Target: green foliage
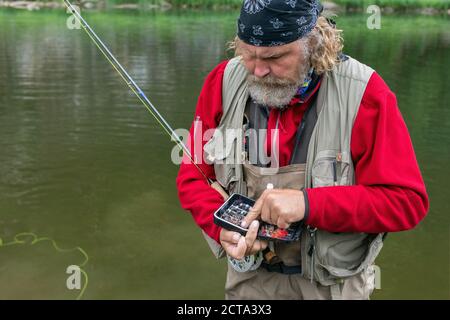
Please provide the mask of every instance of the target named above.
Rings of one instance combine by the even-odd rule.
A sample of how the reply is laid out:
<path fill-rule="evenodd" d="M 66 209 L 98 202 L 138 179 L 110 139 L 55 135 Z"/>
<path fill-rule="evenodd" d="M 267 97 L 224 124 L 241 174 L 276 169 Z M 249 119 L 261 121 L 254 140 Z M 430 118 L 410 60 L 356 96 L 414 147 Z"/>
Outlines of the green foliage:
<path fill-rule="evenodd" d="M 108 6 L 123 4 L 137 4 L 141 7 L 152 5 L 160 6 L 166 4 L 168 4 L 174 7 L 199 8 L 203 8 L 207 9 L 214 8 L 239 8 L 243 0 L 83 0 L 75 1 L 73 2 L 79 2 L 104 3 Z M 399 10 L 427 8 L 433 8 L 441 10 L 445 10 L 450 9 L 450 0 L 323 0 L 323 2 L 327 1 L 335 3 L 345 8 L 360 9 L 366 8 L 370 5 L 377 5 L 381 7 L 390 7 Z M 53 2 L 59 0 L 37 0 L 35 1 L 48 2 Z"/>
<path fill-rule="evenodd" d="M 344 7 L 351 8 L 365 8 L 370 5 L 378 5 L 381 7 L 391 7 L 397 9 L 422 8 L 429 7 L 439 9 L 450 9 L 450 0 L 332 0 L 329 2 L 333 2 Z M 177 7 L 200 7 L 204 8 L 223 7 L 229 7 L 238 8 L 242 4 L 242 0 L 106 0 L 107 2 L 116 3 L 129 3 L 150 4 L 159 5 L 165 2 Z"/>
<path fill-rule="evenodd" d="M 391 7 L 397 9 L 425 8 L 446 9 L 450 8 L 450 0 L 335 0 L 331 2 L 333 2 L 347 8 L 365 8 L 371 5 L 377 5 L 381 7 Z"/>

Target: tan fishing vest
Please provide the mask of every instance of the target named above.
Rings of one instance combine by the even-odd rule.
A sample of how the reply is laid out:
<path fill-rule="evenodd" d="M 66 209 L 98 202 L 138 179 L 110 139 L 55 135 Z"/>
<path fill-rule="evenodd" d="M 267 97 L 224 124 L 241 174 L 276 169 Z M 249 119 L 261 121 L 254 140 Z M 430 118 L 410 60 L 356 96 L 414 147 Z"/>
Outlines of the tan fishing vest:
<path fill-rule="evenodd" d="M 317 98 L 317 121 L 309 143 L 306 163 L 304 169 L 304 181 L 298 185 L 308 188 L 351 185 L 355 184 L 354 169 L 351 157 L 350 140 L 354 121 L 367 84 L 373 72 L 371 68 L 349 57 L 346 61 L 340 63 L 330 72 L 324 74 Z M 204 146 L 205 155 L 213 162 L 217 181 L 230 193 L 248 194 L 245 177 L 250 171 L 244 168 L 245 153 L 243 147 L 243 123 L 245 107 L 249 96 L 246 81 L 247 71 L 241 63 L 240 56 L 229 61 L 225 71 L 223 81 L 223 113 L 221 121 L 213 136 Z M 322 230 L 306 227 L 304 231 L 299 246 L 300 259 L 302 268 L 302 276 L 326 286 L 342 282 L 346 278 L 360 273 L 373 263 L 382 247 L 383 234 L 349 233 L 332 233 Z M 218 257 L 224 256 L 223 249 L 213 240 L 204 234 L 214 254 Z M 260 190 L 265 188 L 265 181 L 261 181 Z M 291 254 L 298 251 L 291 250 Z M 333 167 L 337 169 L 335 174 Z"/>

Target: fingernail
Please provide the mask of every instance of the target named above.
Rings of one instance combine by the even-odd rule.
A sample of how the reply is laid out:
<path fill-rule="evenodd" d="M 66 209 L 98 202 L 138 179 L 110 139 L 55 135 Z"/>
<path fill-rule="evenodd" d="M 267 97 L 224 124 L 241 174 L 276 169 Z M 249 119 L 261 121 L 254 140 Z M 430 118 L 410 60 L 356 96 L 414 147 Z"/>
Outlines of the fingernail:
<path fill-rule="evenodd" d="M 247 223 L 244 219 L 241 223 L 241 225 L 244 229 L 245 228 L 247 227 Z"/>
<path fill-rule="evenodd" d="M 241 236 L 240 234 L 235 234 L 233 235 L 233 239 L 235 242 L 239 241 L 239 240 Z"/>

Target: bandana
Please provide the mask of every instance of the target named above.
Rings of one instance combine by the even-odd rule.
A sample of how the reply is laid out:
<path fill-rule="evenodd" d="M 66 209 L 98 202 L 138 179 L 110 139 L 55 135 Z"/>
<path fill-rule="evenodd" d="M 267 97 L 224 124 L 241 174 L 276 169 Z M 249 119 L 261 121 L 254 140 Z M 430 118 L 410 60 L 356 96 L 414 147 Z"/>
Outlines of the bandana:
<path fill-rule="evenodd" d="M 243 41 L 248 44 L 256 46 L 277 46 L 287 44 L 305 36 L 315 27 L 318 18 L 323 9 L 318 0 L 244 0 L 239 19 L 238 20 L 238 37 Z"/>

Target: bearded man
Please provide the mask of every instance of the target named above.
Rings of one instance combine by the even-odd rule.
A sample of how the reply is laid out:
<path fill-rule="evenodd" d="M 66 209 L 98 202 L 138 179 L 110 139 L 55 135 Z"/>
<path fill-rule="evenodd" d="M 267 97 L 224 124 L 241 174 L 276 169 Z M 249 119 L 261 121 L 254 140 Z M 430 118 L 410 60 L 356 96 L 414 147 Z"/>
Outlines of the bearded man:
<path fill-rule="evenodd" d="M 398 109 L 395 96 L 382 79 L 373 69 L 342 53 L 341 32 L 330 19 L 321 16 L 321 5 L 315 0 L 245 0 L 237 24 L 237 36 L 232 44 L 237 57 L 219 64 L 207 77 L 198 101 L 195 118 L 191 131 L 215 129 L 213 135 L 202 144 L 205 157 L 213 162 L 197 164 L 209 178 L 218 182 L 229 193 L 240 193 L 257 200 L 242 226 L 249 229 L 245 236 L 218 227 L 213 221 L 213 214 L 224 202 L 223 197 L 207 183 L 202 175 L 192 163 L 182 163 L 177 180 L 180 201 L 183 207 L 191 212 L 217 257 L 226 256 L 229 262 L 225 291 L 227 299 L 368 299 L 374 288 L 374 262 L 381 249 L 386 233 L 412 229 L 423 219 L 428 209 L 428 199 L 407 128 Z M 302 229 L 300 240 L 288 243 L 263 241 L 256 238 L 260 220 L 285 228 L 294 224 Z M 252 130 L 258 134 L 229 135 L 231 129 L 246 132 Z"/>

